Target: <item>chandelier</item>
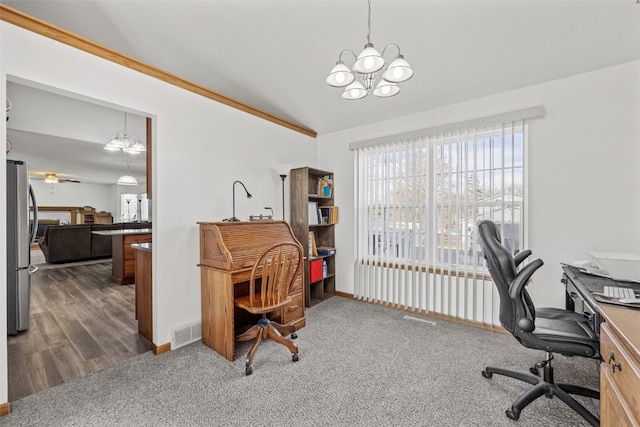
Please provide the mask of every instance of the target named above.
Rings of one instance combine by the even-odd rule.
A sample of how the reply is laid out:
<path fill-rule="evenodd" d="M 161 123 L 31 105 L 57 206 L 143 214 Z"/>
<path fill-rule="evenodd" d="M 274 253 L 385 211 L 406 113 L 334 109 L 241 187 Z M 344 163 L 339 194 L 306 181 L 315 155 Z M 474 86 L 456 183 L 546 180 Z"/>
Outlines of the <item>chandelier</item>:
<path fill-rule="evenodd" d="M 357 56 L 351 49 L 345 49 L 340 54 L 338 60 L 325 80 L 329 85 L 335 87 L 345 87 L 341 97 L 348 100 L 362 99 L 371 92 L 378 97 L 390 97 L 399 93 L 400 88 L 397 84 L 407 80 L 413 76 L 413 70 L 401 54 L 400 47 L 396 44 L 387 45 L 380 54 L 374 47 L 370 40 L 371 28 L 371 0 L 368 0 L 368 26 L 367 41 L 362 52 Z M 397 48 L 397 57 L 387 66 L 384 55 L 388 48 Z M 342 56 L 349 52 L 355 59 L 351 69 L 344 64 Z"/>
<path fill-rule="evenodd" d="M 126 132 L 127 120 L 127 115 L 125 111 L 124 134 L 118 132 L 111 140 L 111 141 L 104 146 L 104 149 L 110 151 L 117 151 L 121 150 L 125 153 L 130 154 L 138 154 L 147 150 L 145 147 L 137 137 L 129 137 Z"/>

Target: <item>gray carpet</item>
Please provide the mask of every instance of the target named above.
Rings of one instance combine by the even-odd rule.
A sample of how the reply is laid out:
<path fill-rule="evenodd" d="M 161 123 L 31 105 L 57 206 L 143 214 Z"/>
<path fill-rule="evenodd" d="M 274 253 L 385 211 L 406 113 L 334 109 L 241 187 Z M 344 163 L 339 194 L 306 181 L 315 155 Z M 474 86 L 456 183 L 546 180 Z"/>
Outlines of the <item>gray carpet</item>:
<path fill-rule="evenodd" d="M 238 359 L 231 363 L 199 342 L 158 356 L 148 352 L 115 366 L 11 403 L 12 413 L 0 419 L 0 424 L 11 426 L 227 426 L 518 426 L 579 426 L 588 424 L 557 399 L 538 399 L 523 411 L 518 422 L 508 419 L 504 412 L 529 385 L 501 376 L 485 379 L 479 374 L 487 364 L 526 371 L 535 362 L 544 357 L 544 353 L 523 348 L 511 336 L 439 320 L 432 324 L 403 319 L 405 312 L 338 297 L 334 297 L 306 311 L 308 326 L 299 331 L 300 362 L 293 363 L 287 349 L 272 342 L 263 343 L 255 358 L 253 375 L 244 376 L 244 358 L 249 342 L 237 348 Z M 557 380 L 598 388 L 598 377 L 596 361 L 558 356 L 555 362 Z M 582 402 L 593 410 L 592 401 Z"/>

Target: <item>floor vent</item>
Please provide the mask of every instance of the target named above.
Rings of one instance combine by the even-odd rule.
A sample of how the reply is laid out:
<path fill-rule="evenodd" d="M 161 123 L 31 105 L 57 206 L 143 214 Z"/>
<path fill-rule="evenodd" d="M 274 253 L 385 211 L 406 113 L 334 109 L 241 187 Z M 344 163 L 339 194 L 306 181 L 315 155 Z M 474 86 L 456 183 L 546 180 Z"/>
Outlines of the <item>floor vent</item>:
<path fill-rule="evenodd" d="M 406 315 L 403 317 L 406 321 L 407 320 L 417 321 L 433 325 L 435 326 L 436 324 L 436 322 L 424 319 Z"/>
<path fill-rule="evenodd" d="M 171 338 L 171 348 L 176 349 L 196 341 L 200 340 L 202 336 L 201 322 L 199 321 L 193 323 L 185 325 L 172 329 Z"/>

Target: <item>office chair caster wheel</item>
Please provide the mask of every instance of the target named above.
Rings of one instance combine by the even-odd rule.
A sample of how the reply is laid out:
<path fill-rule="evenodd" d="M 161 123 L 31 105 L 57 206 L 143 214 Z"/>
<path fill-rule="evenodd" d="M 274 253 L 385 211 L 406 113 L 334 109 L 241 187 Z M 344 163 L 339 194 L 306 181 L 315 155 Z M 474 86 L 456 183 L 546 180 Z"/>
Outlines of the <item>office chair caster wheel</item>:
<path fill-rule="evenodd" d="M 290 337 L 292 339 L 297 339 L 297 337 L 298 337 L 296 332 L 293 332 Z"/>
<path fill-rule="evenodd" d="M 482 376 L 486 378 L 492 378 L 492 373 L 488 372 L 485 370 L 482 371 Z"/>
<path fill-rule="evenodd" d="M 245 368 L 245 375 L 251 375 L 253 371 L 252 367 L 250 366 L 249 366 Z"/>
<path fill-rule="evenodd" d="M 534 375 L 539 375 L 539 373 L 537 367 L 534 366 L 530 368 L 530 372 Z"/>
<path fill-rule="evenodd" d="M 519 412 L 514 411 L 512 407 L 511 409 L 506 410 L 505 412 L 508 418 L 512 419 L 517 421 L 519 418 Z"/>
<path fill-rule="evenodd" d="M 295 362 L 299 361 L 299 355 L 297 354 L 293 354 L 292 357 L 292 361 Z"/>

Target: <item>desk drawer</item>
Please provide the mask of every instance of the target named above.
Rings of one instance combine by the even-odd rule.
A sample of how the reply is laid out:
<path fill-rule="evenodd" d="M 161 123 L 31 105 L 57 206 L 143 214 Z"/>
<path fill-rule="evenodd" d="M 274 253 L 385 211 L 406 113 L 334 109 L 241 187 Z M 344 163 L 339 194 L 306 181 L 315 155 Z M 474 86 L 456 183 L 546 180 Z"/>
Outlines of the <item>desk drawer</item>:
<path fill-rule="evenodd" d="M 640 391 L 640 366 L 632 359 L 605 322 L 601 325 L 600 346 L 603 361 L 601 365 L 601 370 L 607 370 L 607 379 L 612 385 L 612 389 L 619 393 L 616 397 L 621 400 L 621 406 L 626 408 L 631 419 L 640 420 Z"/>
<path fill-rule="evenodd" d="M 589 302 L 584 299 L 582 292 L 589 292 L 585 290 L 580 291 L 571 278 L 565 274 L 562 280 L 566 287 L 566 308 L 582 315 L 587 318 L 591 327 L 595 333 L 599 335 L 599 329 L 602 318 L 595 308 L 590 305 Z"/>
<path fill-rule="evenodd" d="M 293 299 L 290 304 L 289 304 L 283 308 L 283 323 L 287 324 L 295 320 L 303 317 L 304 309 L 303 293 L 301 292 L 297 294 L 292 295 Z"/>

